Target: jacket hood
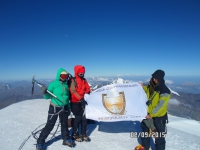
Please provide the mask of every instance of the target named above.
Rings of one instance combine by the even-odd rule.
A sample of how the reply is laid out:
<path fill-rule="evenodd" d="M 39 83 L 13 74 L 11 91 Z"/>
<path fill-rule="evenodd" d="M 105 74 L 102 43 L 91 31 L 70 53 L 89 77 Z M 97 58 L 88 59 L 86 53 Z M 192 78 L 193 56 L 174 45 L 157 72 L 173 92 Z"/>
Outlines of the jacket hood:
<path fill-rule="evenodd" d="M 76 65 L 74 68 L 74 72 L 75 74 L 73 75 L 78 76 L 78 70 L 82 68 L 85 70 L 85 67 L 81 65 Z"/>
<path fill-rule="evenodd" d="M 62 71 L 64 71 L 68 73 L 65 69 L 61 68 L 57 71 L 56 80 L 59 80 L 60 79 L 60 75 Z"/>
<path fill-rule="evenodd" d="M 159 82 L 164 82 L 164 80 L 165 72 L 162 70 L 156 70 L 152 75 L 152 77 L 158 79 Z"/>

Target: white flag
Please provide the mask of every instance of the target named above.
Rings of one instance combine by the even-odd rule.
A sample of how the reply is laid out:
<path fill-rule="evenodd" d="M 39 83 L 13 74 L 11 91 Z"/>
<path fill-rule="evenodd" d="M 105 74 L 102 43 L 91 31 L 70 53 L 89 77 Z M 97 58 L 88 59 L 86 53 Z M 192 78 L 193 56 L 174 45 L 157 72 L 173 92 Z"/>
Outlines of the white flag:
<path fill-rule="evenodd" d="M 104 86 L 96 90 L 89 95 L 85 95 L 85 98 L 88 104 L 86 107 L 86 118 L 98 121 L 108 122 L 123 121 L 128 121 L 132 120 L 133 121 L 137 120 L 139 121 L 143 119 L 144 119 L 147 114 L 147 107 L 146 105 L 147 97 L 143 89 L 139 83 L 135 82 L 135 83 L 113 84 Z"/>

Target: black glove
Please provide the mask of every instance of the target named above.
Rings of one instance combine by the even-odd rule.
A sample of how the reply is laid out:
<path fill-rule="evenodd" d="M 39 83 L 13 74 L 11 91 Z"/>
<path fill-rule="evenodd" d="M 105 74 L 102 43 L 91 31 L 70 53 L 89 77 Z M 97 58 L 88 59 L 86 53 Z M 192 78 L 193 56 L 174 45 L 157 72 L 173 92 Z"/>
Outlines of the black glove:
<path fill-rule="evenodd" d="M 146 103 L 147 107 L 148 106 L 152 103 L 152 100 L 148 100 Z"/>
<path fill-rule="evenodd" d="M 41 90 L 44 95 L 47 94 L 47 87 L 43 85 L 41 88 Z"/>
<path fill-rule="evenodd" d="M 88 104 L 83 97 L 80 101 L 82 106 L 85 107 L 85 105 L 89 105 Z"/>

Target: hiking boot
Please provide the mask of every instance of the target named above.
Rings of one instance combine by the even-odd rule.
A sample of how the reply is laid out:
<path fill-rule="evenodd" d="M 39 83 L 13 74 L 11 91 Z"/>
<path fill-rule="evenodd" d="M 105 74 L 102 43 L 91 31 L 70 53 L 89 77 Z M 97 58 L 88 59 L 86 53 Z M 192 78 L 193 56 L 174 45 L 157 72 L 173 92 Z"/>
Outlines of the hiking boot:
<path fill-rule="evenodd" d="M 44 150 L 44 145 L 42 144 L 36 144 L 36 150 Z"/>
<path fill-rule="evenodd" d="M 64 140 L 63 143 L 63 145 L 71 147 L 75 147 L 75 144 L 73 140 Z"/>
<path fill-rule="evenodd" d="M 82 139 L 83 141 L 90 142 L 91 140 L 88 136 L 84 135 L 83 134 Z"/>
<path fill-rule="evenodd" d="M 77 135 L 73 135 L 73 138 L 72 139 L 78 142 L 82 142 L 82 138 L 81 137 Z"/>
<path fill-rule="evenodd" d="M 145 148 L 141 145 L 139 145 L 135 147 L 135 150 L 145 150 Z"/>

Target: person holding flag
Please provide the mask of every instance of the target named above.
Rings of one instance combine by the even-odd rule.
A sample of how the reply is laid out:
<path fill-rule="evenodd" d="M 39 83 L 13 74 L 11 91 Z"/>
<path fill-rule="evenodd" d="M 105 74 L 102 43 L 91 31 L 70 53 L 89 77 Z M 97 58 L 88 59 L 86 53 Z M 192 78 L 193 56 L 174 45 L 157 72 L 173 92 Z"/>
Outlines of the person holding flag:
<path fill-rule="evenodd" d="M 150 146 L 150 137 L 154 137 L 155 139 L 155 144 L 156 150 L 165 150 L 166 143 L 165 139 L 166 133 L 166 123 L 168 123 L 168 119 L 167 112 L 168 108 L 167 108 L 171 95 L 171 93 L 169 89 L 165 84 L 165 80 L 164 79 L 165 73 L 164 71 L 159 69 L 160 70 L 157 70 L 153 73 L 148 85 L 144 85 L 140 83 L 144 90 L 147 96 L 148 100 L 146 104 L 148 107 L 148 111 L 146 117 L 141 123 L 142 132 L 145 133 L 149 133 L 149 128 L 153 126 L 153 132 L 146 137 L 141 137 L 142 146 L 140 145 L 134 149 L 138 150 L 142 149 L 149 150 Z M 153 124 L 153 125 L 150 124 L 154 123 Z"/>
<path fill-rule="evenodd" d="M 72 112 L 75 117 L 73 121 L 72 127 L 73 131 L 72 134 L 73 140 L 80 142 L 83 141 L 90 141 L 90 138 L 86 135 L 86 131 L 87 121 L 85 114 L 85 105 L 87 105 L 87 103 L 84 98 L 85 93 L 86 94 L 90 94 L 90 87 L 87 81 L 84 77 L 85 71 L 85 67 L 81 65 L 76 65 L 74 68 L 74 78 L 71 78 L 70 86 L 71 100 Z M 79 128 L 79 124 L 81 124 L 81 135 L 80 135 L 78 130 Z"/>

